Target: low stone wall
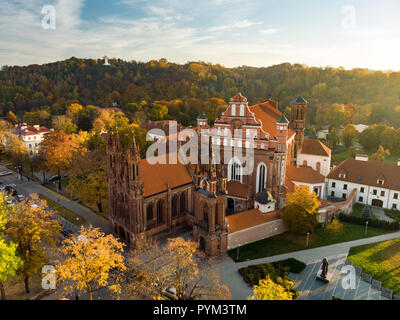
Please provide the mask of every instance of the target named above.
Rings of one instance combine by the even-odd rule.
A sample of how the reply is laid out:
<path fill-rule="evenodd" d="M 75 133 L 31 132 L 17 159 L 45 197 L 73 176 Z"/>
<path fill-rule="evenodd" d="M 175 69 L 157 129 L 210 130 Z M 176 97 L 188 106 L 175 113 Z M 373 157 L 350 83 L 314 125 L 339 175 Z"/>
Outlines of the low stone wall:
<path fill-rule="evenodd" d="M 277 235 L 283 233 L 287 230 L 285 225 L 282 219 L 279 219 L 262 224 L 246 229 L 241 230 L 233 233 L 228 234 L 228 250 L 233 249 L 246 244 L 254 242 Z"/>
<path fill-rule="evenodd" d="M 340 213 L 343 213 L 347 215 L 350 215 L 353 209 L 354 204 L 356 200 L 357 189 L 353 189 L 348 198 L 344 201 L 340 202 L 332 203 L 323 207 L 319 209 L 319 214 L 318 219 L 319 223 L 327 223 L 331 221 L 333 217 L 337 217 Z"/>

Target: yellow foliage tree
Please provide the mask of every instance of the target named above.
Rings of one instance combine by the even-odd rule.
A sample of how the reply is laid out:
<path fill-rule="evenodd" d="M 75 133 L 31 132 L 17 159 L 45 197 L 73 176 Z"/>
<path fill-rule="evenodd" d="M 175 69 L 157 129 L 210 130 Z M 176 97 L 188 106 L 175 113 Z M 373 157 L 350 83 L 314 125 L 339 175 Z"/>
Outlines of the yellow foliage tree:
<path fill-rule="evenodd" d="M 82 148 L 79 152 L 74 152 L 69 173 L 69 183 L 66 190 L 73 196 L 78 196 L 83 202 L 97 206 L 98 212 L 103 212 L 103 203 L 107 198 L 107 184 L 105 152 L 100 148 L 92 150 L 87 150 L 86 148 Z"/>
<path fill-rule="evenodd" d="M 123 251 L 124 244 L 120 242 L 112 235 L 106 235 L 97 228 L 90 227 L 86 228 L 82 226 L 78 237 L 74 237 L 64 240 L 60 249 L 62 260 L 58 260 L 56 268 L 59 280 L 64 281 L 64 289 L 67 294 L 72 293 L 76 290 L 80 292 L 85 292 L 89 295 L 89 299 L 93 300 L 93 292 L 101 288 L 106 288 L 115 294 L 119 294 L 121 290 L 120 284 L 122 280 L 121 275 L 126 269 L 124 262 Z"/>
<path fill-rule="evenodd" d="M 248 300 L 293 300 L 293 294 L 284 287 L 274 282 L 268 277 L 265 279 L 260 280 L 259 284 L 253 287 L 253 296 L 248 298 Z"/>
<path fill-rule="evenodd" d="M 18 245 L 17 252 L 23 263 L 22 267 L 20 271 L 24 278 L 26 292 L 29 293 L 29 278 L 32 274 L 37 273 L 40 269 L 47 261 L 47 253 L 44 244 L 46 243 L 51 247 L 55 247 L 56 241 L 56 235 L 61 231 L 61 226 L 58 222 L 52 218 L 55 213 L 50 210 L 44 210 L 48 208 L 45 200 L 40 200 L 37 194 L 31 194 L 30 197 L 15 205 L 12 209 L 9 215 L 9 220 L 7 225 L 6 234 L 10 240 Z"/>
<path fill-rule="evenodd" d="M 386 151 L 382 145 L 380 145 L 376 153 L 372 154 L 371 159 L 372 160 L 376 160 L 381 162 L 385 161 L 386 157 L 390 155 L 390 152 L 387 148 Z"/>
<path fill-rule="evenodd" d="M 158 299 L 191 300 L 208 299 L 230 299 L 230 293 L 228 288 L 220 283 L 218 273 L 209 264 L 202 261 L 204 254 L 198 251 L 198 243 L 193 241 L 186 241 L 182 238 L 174 238 L 168 239 L 168 243 L 161 247 L 153 240 L 140 236 L 135 239 L 136 248 L 129 260 L 129 270 L 131 281 L 128 287 L 128 291 L 131 296 L 145 298 L 152 297 Z"/>
<path fill-rule="evenodd" d="M 312 232 L 317 223 L 318 210 L 320 203 L 316 194 L 310 192 L 308 186 L 296 186 L 294 192 L 288 194 L 285 202 L 285 206 L 282 214 L 282 218 L 285 224 L 290 231 L 300 234 L 304 234 L 307 232 Z"/>

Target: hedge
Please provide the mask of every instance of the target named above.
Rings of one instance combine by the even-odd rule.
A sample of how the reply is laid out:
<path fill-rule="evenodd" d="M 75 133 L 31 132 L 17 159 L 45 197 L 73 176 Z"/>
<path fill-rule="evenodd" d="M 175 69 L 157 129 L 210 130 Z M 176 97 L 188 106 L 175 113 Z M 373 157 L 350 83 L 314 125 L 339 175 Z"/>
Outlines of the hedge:
<path fill-rule="evenodd" d="M 347 214 L 340 213 L 339 218 L 342 222 L 346 222 L 361 225 L 366 225 L 366 221 L 368 221 L 368 226 L 378 228 L 380 229 L 391 230 L 395 231 L 400 229 L 400 224 L 397 222 L 389 222 L 381 220 L 374 219 L 370 219 L 362 217 L 350 215 L 345 215 Z"/>

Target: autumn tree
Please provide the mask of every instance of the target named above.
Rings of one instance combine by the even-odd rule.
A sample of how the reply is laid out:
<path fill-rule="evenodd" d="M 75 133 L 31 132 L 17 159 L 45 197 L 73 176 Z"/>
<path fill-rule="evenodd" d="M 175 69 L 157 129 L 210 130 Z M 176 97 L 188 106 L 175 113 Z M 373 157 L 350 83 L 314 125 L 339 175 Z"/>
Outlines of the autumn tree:
<path fill-rule="evenodd" d="M 0 291 L 1 299 L 5 301 L 6 297 L 4 286 L 4 283 L 8 277 L 14 276 L 21 265 L 21 260 L 17 254 L 17 246 L 15 243 L 5 240 L 4 236 L 4 232 L 7 221 L 11 207 L 7 203 L 8 197 L 5 193 L 1 192 L 0 195 Z"/>
<path fill-rule="evenodd" d="M 48 210 L 46 201 L 40 200 L 37 194 L 31 194 L 28 198 L 15 205 L 11 211 L 9 217 L 8 226 L 6 233 L 10 240 L 18 245 L 17 250 L 18 255 L 22 260 L 23 264 L 19 271 L 22 275 L 24 279 L 26 293 L 29 293 L 29 279 L 31 275 L 37 273 L 48 260 L 45 243 L 50 247 L 55 247 L 56 241 L 56 236 L 62 228 L 58 221 L 53 219 L 54 215 L 54 211 Z"/>
<path fill-rule="evenodd" d="M 53 128 L 56 130 L 61 130 L 65 132 L 67 134 L 71 134 L 76 132 L 77 128 L 77 127 L 71 118 L 68 117 L 64 115 L 62 115 L 55 117 L 53 120 Z"/>
<path fill-rule="evenodd" d="M 371 160 L 375 160 L 383 162 L 384 160 L 385 162 L 386 156 L 390 156 L 390 152 L 387 148 L 386 151 L 381 144 L 378 149 L 375 153 L 371 155 Z"/>
<path fill-rule="evenodd" d="M 17 116 L 10 110 L 7 114 L 7 117 L 6 118 L 9 123 L 13 126 L 17 125 L 19 122 L 19 120 Z"/>
<path fill-rule="evenodd" d="M 289 291 L 283 286 L 274 282 L 268 277 L 259 281 L 258 285 L 253 286 L 253 296 L 249 297 L 248 296 L 248 300 L 293 300 L 293 293 Z"/>
<path fill-rule="evenodd" d="M 285 206 L 283 210 L 282 217 L 283 220 L 288 229 L 293 232 L 299 234 L 304 234 L 307 232 L 312 232 L 314 228 L 317 224 L 318 210 L 320 203 L 316 194 L 310 192 L 308 186 L 295 186 L 295 190 L 293 193 L 289 193 L 285 201 Z"/>
<path fill-rule="evenodd" d="M 17 168 L 21 179 L 22 177 L 22 169 L 23 163 L 27 161 L 29 157 L 29 151 L 25 143 L 15 135 L 11 133 L 6 133 L 3 137 L 3 145 L 5 154 L 9 157 L 15 167 Z"/>
<path fill-rule="evenodd" d="M 99 212 L 103 212 L 103 202 L 107 197 L 107 184 L 105 151 L 101 148 L 97 148 L 93 150 L 89 150 L 85 148 L 81 148 L 78 153 L 74 151 L 69 172 L 69 183 L 66 190 L 73 196 L 77 196 L 84 202 L 96 206 Z"/>
<path fill-rule="evenodd" d="M 78 146 L 64 131 L 60 130 L 55 130 L 45 135 L 43 140 L 40 144 L 40 152 L 43 159 L 44 165 L 48 171 L 52 174 L 57 174 L 61 177 L 61 171 L 69 169 L 71 162 L 73 152 L 77 150 Z M 59 181 L 59 190 L 61 190 L 61 178 Z"/>
<path fill-rule="evenodd" d="M 354 144 L 357 138 L 358 134 L 358 132 L 356 128 L 353 124 L 348 124 L 344 129 L 342 135 L 342 140 L 347 149 L 350 149 Z"/>
<path fill-rule="evenodd" d="M 56 268 L 58 277 L 60 281 L 64 282 L 64 288 L 66 295 L 76 291 L 85 292 L 89 295 L 89 299 L 92 301 L 94 292 L 102 288 L 106 288 L 115 294 L 119 294 L 121 290 L 122 275 L 126 268 L 124 263 L 123 250 L 124 243 L 119 242 L 112 234 L 106 235 L 97 228 L 90 227 L 86 228 L 82 225 L 79 236 L 70 238 L 64 240 L 60 249 L 61 259 L 57 261 Z"/>
<path fill-rule="evenodd" d="M 186 241 L 182 238 L 174 238 L 168 239 L 168 243 L 161 247 L 156 241 L 139 235 L 135 240 L 136 246 L 130 257 L 128 266 L 130 282 L 127 289 L 129 294 L 135 298 L 152 297 L 154 298 L 184 300 L 215 299 L 230 299 L 230 293 L 228 288 L 220 283 L 218 274 L 209 264 L 204 262 L 204 254 L 198 251 L 198 243 L 193 241 Z"/>

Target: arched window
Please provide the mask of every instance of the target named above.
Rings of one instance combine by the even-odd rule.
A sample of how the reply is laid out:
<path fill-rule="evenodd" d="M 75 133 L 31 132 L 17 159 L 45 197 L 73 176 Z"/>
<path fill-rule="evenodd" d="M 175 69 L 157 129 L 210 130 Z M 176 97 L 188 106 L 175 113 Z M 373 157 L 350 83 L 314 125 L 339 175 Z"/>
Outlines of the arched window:
<path fill-rule="evenodd" d="M 257 183 L 256 190 L 257 192 L 261 192 L 265 190 L 266 186 L 266 178 L 267 168 L 265 164 L 261 163 L 262 164 L 259 164 L 257 172 Z"/>
<path fill-rule="evenodd" d="M 153 218 L 153 204 L 150 203 L 147 207 L 147 220 L 152 220 Z"/>
<path fill-rule="evenodd" d="M 307 167 L 308 165 L 307 161 L 305 159 L 303 162 L 303 166 Z"/>
<path fill-rule="evenodd" d="M 178 215 L 178 197 L 179 196 L 175 195 L 174 196 L 172 199 L 172 216 L 174 217 Z"/>
<path fill-rule="evenodd" d="M 163 209 L 163 204 L 162 200 L 159 200 L 157 204 L 157 221 L 158 223 L 162 223 L 164 222 Z"/>
<path fill-rule="evenodd" d="M 240 106 L 240 116 L 244 116 L 244 106 L 242 103 Z"/>
<path fill-rule="evenodd" d="M 240 181 L 241 181 L 242 169 L 241 165 L 238 161 L 234 161 L 234 162 L 230 164 L 229 169 L 229 174 L 228 176 L 229 180 Z"/>
<path fill-rule="evenodd" d="M 236 114 L 236 105 L 233 104 L 231 108 L 232 111 L 231 114 L 233 116 L 237 115 Z"/>
<path fill-rule="evenodd" d="M 180 211 L 182 212 L 186 211 L 186 194 L 184 193 L 182 193 L 180 197 Z"/>

